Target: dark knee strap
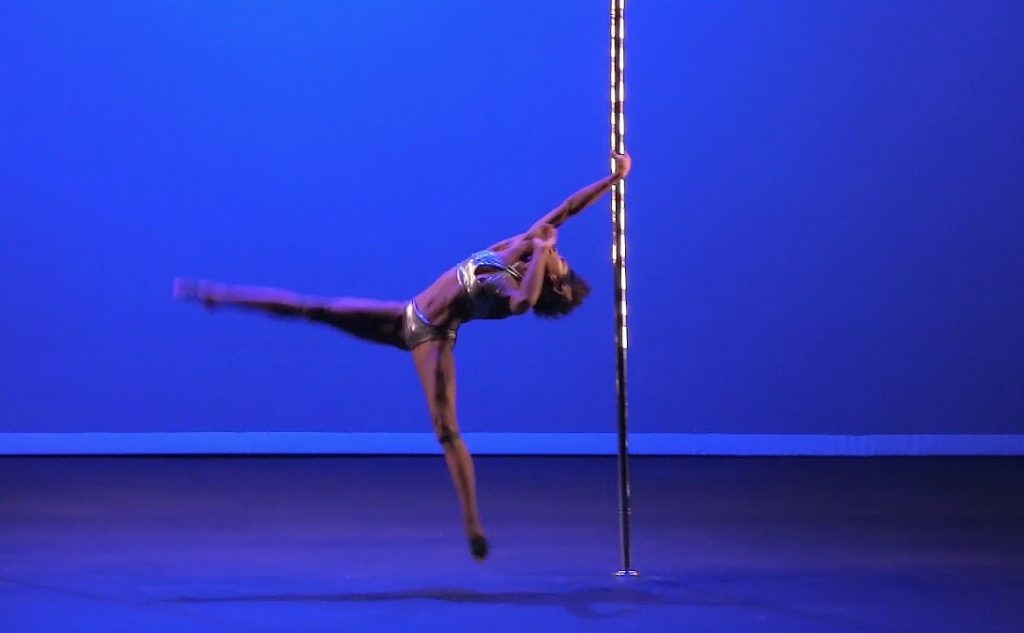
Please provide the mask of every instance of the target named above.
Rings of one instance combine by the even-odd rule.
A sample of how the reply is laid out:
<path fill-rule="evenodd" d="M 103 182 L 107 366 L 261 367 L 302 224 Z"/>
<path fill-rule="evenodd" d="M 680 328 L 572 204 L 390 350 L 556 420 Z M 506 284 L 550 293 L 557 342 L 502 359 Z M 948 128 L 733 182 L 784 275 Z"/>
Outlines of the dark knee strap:
<path fill-rule="evenodd" d="M 447 444 L 451 444 L 460 438 L 459 433 L 454 431 L 447 430 L 443 432 L 438 436 L 439 442 L 443 445 Z"/>

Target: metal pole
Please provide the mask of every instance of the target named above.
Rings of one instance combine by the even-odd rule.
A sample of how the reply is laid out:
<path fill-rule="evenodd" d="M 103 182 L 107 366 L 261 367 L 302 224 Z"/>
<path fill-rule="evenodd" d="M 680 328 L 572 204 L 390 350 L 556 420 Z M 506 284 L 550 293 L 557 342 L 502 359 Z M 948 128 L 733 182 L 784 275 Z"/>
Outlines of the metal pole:
<path fill-rule="evenodd" d="M 615 575 L 622 576 L 635 576 L 639 573 L 632 567 L 631 546 L 631 509 L 628 440 L 627 360 L 628 339 L 626 285 L 625 196 L 625 181 L 620 181 L 613 187 L 611 204 L 613 227 L 612 258 L 615 270 L 614 299 L 616 304 L 617 392 L 619 503 L 621 554 L 621 566 Z M 611 148 L 618 153 L 625 153 L 624 86 L 624 70 L 625 0 L 611 0 Z"/>

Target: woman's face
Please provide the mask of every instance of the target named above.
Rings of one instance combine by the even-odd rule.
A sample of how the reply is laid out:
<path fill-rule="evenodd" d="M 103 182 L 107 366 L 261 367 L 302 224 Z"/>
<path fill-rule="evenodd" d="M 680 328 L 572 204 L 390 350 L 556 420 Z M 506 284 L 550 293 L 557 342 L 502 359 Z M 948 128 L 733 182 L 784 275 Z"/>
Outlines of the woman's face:
<path fill-rule="evenodd" d="M 559 254 L 553 249 L 549 255 L 550 259 L 547 264 L 547 274 L 553 291 L 571 301 L 572 298 L 572 287 L 564 281 L 570 270 L 569 265 L 565 258 Z"/>
<path fill-rule="evenodd" d="M 550 275 L 555 279 L 559 279 L 567 275 L 569 271 L 569 266 L 565 258 L 560 255 L 554 247 L 551 252 L 551 261 L 548 262 L 548 270 Z"/>

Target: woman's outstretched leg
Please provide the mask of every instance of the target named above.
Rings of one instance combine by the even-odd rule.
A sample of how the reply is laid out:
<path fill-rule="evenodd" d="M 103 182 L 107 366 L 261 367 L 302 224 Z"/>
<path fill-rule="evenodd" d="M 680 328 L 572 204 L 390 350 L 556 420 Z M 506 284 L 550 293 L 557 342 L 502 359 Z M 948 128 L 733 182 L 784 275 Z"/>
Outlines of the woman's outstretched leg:
<path fill-rule="evenodd" d="M 424 342 L 413 350 L 414 360 L 425 390 L 435 430 L 443 448 L 445 459 L 463 511 L 465 527 L 473 556 L 478 560 L 483 560 L 488 555 L 489 547 L 478 509 L 474 468 L 471 456 L 459 434 L 456 412 L 456 395 L 453 341 L 449 340 Z"/>
<path fill-rule="evenodd" d="M 404 303 L 347 297 L 319 297 L 303 295 L 287 290 L 263 287 L 224 284 L 178 278 L 174 282 L 174 295 L 177 299 L 198 301 L 208 308 L 231 307 L 251 310 L 286 318 L 300 318 L 333 326 L 360 338 L 405 349 L 402 333 Z"/>

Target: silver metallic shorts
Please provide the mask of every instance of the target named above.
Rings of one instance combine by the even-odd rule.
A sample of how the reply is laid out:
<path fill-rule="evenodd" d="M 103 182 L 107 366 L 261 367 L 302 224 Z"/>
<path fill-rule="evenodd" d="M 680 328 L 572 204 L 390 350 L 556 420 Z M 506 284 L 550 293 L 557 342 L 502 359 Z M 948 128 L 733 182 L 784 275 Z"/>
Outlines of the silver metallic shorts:
<path fill-rule="evenodd" d="M 458 325 L 438 326 L 432 325 L 415 304 L 414 300 L 410 301 L 405 308 L 402 329 L 402 337 L 408 350 L 411 350 L 423 343 L 434 340 L 456 340 Z"/>

